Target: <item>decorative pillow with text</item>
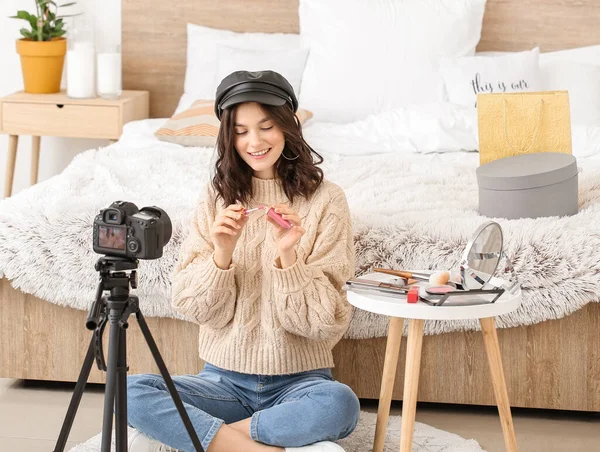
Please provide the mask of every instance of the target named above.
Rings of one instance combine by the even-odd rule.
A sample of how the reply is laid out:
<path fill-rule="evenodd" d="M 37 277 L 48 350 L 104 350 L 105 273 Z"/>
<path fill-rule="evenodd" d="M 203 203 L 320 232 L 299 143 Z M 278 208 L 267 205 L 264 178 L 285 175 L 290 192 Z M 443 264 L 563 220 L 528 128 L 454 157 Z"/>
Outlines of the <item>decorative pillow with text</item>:
<path fill-rule="evenodd" d="M 440 72 L 444 81 L 445 93 L 449 102 L 459 105 L 476 107 L 477 93 L 489 93 L 542 91 L 539 63 L 539 48 L 535 48 L 529 51 L 517 52 L 499 56 L 474 56 L 451 59 L 445 58 L 440 61 Z"/>

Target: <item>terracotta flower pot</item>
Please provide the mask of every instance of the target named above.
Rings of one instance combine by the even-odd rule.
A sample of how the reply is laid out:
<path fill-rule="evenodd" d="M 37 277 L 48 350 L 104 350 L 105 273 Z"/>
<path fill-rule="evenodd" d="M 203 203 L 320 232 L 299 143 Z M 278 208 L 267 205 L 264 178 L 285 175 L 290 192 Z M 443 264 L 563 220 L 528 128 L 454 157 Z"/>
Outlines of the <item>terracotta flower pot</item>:
<path fill-rule="evenodd" d="M 33 41 L 29 39 L 20 39 L 16 41 L 16 48 L 20 56 L 24 83 L 24 90 L 28 93 L 55 93 L 60 91 L 60 87 L 66 51 L 67 47 L 65 38 L 56 38 L 51 41 Z"/>

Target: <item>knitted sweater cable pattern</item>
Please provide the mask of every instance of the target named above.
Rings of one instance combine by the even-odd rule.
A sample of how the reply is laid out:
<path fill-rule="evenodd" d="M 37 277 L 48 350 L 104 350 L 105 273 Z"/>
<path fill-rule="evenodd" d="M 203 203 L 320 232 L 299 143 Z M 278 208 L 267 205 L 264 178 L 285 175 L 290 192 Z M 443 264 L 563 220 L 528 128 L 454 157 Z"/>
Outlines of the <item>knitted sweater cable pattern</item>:
<path fill-rule="evenodd" d="M 236 246 L 230 268 L 225 270 L 216 266 L 213 259 L 214 248 L 209 231 L 217 213 L 224 207 L 221 201 L 215 202 L 214 192 L 208 188 L 195 213 L 191 232 L 182 245 L 174 275 L 172 304 L 175 310 L 199 325 L 199 354 L 202 359 L 224 369 L 253 374 L 280 375 L 333 366 L 332 348 L 341 339 L 350 322 L 351 308 L 341 287 L 354 274 L 355 262 L 353 235 L 348 205 L 343 190 L 329 181 L 324 181 L 310 199 L 295 199 L 291 205 L 299 215 L 306 232 L 296 247 L 297 260 L 290 268 L 281 269 L 271 228 L 263 213 L 251 215 Z M 253 205 L 285 203 L 289 201 L 278 181 L 253 178 Z"/>

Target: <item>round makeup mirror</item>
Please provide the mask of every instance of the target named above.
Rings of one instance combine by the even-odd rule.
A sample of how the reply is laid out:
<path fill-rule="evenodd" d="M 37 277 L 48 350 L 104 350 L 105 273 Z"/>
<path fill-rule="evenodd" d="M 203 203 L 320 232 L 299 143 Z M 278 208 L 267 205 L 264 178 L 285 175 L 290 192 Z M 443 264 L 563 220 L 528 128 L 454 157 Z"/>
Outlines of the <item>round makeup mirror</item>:
<path fill-rule="evenodd" d="M 503 235 L 501 227 L 497 222 L 490 221 L 479 226 L 465 248 L 460 265 L 461 267 L 461 277 L 463 288 L 467 290 L 482 289 L 495 273 L 502 255 L 503 239 Z"/>

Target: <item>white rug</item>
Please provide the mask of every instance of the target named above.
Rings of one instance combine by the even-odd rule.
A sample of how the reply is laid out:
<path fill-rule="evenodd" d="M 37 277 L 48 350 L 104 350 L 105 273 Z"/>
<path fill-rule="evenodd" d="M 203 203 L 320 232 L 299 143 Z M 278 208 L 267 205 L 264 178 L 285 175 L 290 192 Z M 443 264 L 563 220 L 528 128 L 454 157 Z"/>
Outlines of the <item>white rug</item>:
<path fill-rule="evenodd" d="M 485 452 L 474 439 L 465 439 L 455 434 L 440 430 L 425 424 L 416 422 L 415 427 L 412 452 Z M 376 419 L 376 413 L 361 411 L 359 423 L 353 433 L 348 437 L 337 442 L 348 452 L 371 452 L 374 435 Z M 398 452 L 400 445 L 400 434 L 401 416 L 390 416 L 384 448 L 384 452 Z M 69 452 L 99 452 L 101 447 L 101 433 L 73 448 Z M 113 442 L 111 450 L 115 450 Z"/>

